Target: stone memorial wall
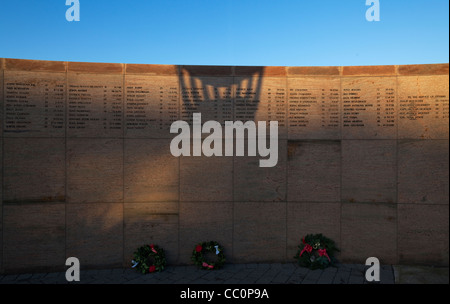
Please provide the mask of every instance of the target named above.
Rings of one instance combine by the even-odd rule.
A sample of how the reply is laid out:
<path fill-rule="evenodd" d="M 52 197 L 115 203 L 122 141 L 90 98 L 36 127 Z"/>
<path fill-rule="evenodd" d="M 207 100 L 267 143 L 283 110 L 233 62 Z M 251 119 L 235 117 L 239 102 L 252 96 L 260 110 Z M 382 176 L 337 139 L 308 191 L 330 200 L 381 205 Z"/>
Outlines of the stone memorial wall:
<path fill-rule="evenodd" d="M 418 264 L 449 265 L 449 64 L 351 67 L 275 67 L 183 66 L 65 62 L 0 59 L 0 142 L 1 146 L 0 271 L 4 273 L 64 269 L 66 257 L 79 257 L 82 268 L 129 267 L 135 249 L 144 244 L 154 243 L 165 249 L 169 264 L 189 264 L 193 248 L 198 242 L 216 240 L 224 246 L 227 262 L 291 262 L 302 237 L 309 233 L 322 233 L 336 241 L 341 251 L 338 257 L 341 261 L 360 263 L 373 256 L 385 264 Z M 169 132 L 173 121 L 183 120 L 192 124 L 193 113 L 201 113 L 203 122 L 213 119 L 224 125 L 226 121 L 278 121 L 278 164 L 271 168 L 259 168 L 259 156 L 197 157 L 174 157 L 170 151 L 170 144 L 175 135 Z"/>

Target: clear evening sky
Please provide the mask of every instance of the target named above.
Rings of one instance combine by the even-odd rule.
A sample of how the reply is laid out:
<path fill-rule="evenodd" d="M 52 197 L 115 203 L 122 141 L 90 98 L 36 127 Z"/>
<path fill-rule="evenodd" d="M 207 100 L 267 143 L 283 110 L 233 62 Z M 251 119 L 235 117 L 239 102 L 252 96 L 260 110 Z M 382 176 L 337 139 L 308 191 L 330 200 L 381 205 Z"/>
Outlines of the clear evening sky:
<path fill-rule="evenodd" d="M 371 65 L 449 63 L 449 0 L 380 0 L 380 22 L 370 22 L 366 21 L 366 0 L 146 0 L 80 0 L 80 21 L 67 22 L 65 15 L 67 9 L 66 0 L 0 0 L 0 57 L 28 59 L 71 61 L 163 64 L 216 65 L 318 66 Z"/>

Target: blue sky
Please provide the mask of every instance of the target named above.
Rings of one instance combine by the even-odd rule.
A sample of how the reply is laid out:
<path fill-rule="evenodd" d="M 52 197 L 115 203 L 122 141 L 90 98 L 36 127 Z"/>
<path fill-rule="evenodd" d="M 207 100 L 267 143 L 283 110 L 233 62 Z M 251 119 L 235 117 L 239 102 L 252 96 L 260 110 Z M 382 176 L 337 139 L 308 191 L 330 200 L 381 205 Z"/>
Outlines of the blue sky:
<path fill-rule="evenodd" d="M 368 7 L 364 0 L 185 0 L 127 0 L 80 0 L 80 22 L 68 22 L 65 17 L 66 9 L 65 0 L 0 0 L 0 57 L 13 58 L 70 61 L 169 64 L 218 65 L 316 66 L 449 63 L 449 0 L 380 0 L 380 22 L 366 22 L 365 14 Z"/>

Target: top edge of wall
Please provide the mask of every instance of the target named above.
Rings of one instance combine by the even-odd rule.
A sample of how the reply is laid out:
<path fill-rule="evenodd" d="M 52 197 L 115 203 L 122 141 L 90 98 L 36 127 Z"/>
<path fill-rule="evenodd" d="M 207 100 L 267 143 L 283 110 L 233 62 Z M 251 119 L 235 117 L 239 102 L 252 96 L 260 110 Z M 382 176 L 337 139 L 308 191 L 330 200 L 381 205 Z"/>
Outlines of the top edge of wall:
<path fill-rule="evenodd" d="M 67 68 L 67 62 L 55 61 L 34 60 L 14 59 L 4 58 L 3 65 L 5 70 L 16 71 L 29 71 L 62 72 L 66 72 Z"/>
<path fill-rule="evenodd" d="M 447 63 L 445 64 L 437 64 L 415 65 L 402 65 L 398 66 L 398 75 L 448 75 L 449 73 L 449 64 Z"/>
<path fill-rule="evenodd" d="M 0 69 L 15 71 L 69 72 L 78 73 L 121 74 L 142 74 L 160 76 L 169 75 L 176 76 L 180 75 L 185 76 L 212 76 L 216 77 L 237 76 L 262 76 L 266 77 L 305 76 L 403 76 L 426 75 L 449 75 L 449 63 L 433 64 L 393 65 L 365 66 L 311 66 L 307 67 L 295 66 L 224 66 L 194 65 L 176 65 L 142 64 L 102 63 L 53 61 L 20 59 L 0 58 Z"/>
<path fill-rule="evenodd" d="M 123 74 L 124 70 L 124 64 L 114 63 L 95 63 L 75 62 L 68 62 L 67 69 L 68 72 L 84 73 L 119 74 Z"/>

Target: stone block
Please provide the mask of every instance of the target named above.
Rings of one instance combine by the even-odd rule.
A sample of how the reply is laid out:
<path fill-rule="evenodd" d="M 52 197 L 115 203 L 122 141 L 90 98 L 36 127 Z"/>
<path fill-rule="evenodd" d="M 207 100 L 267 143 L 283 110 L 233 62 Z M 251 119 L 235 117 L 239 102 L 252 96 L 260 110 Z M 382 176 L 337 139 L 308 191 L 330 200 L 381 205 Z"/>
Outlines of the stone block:
<path fill-rule="evenodd" d="M 67 165 L 67 201 L 71 203 L 96 202 L 123 202 L 123 140 L 115 139 L 98 139 L 72 138 L 67 140 Z"/>
<path fill-rule="evenodd" d="M 67 71 L 67 63 L 62 61 L 56 61 L 34 60 L 12 59 L 8 58 L 4 58 L 4 69 L 12 71 L 25 71 L 48 72 L 61 72 L 63 73 Z"/>
<path fill-rule="evenodd" d="M 327 141 L 288 141 L 288 178 L 287 182 L 288 192 L 288 201 L 328 202 L 335 202 L 340 201 L 341 169 L 341 141 Z"/>
<path fill-rule="evenodd" d="M 449 267 L 449 240 L 448 236 L 449 226 L 449 205 L 409 204 L 398 204 L 398 231 L 399 237 L 398 242 L 399 264 L 404 265 L 416 265 L 421 264 Z"/>
<path fill-rule="evenodd" d="M 253 262 L 278 262 L 286 260 L 286 203 L 280 202 L 241 202 L 235 201 L 233 213 L 234 213 L 233 244 L 233 260 L 238 263 Z"/>
<path fill-rule="evenodd" d="M 260 159 L 267 159 L 258 155 L 258 148 L 257 151 L 257 156 L 248 156 L 247 151 L 244 156 L 234 156 L 234 201 L 286 201 L 286 172 L 287 144 L 286 140 L 279 140 L 278 145 L 278 161 L 275 167 L 260 167 Z M 257 145 L 254 141 L 245 141 L 245 152 L 249 143 Z"/>
<path fill-rule="evenodd" d="M 109 267 L 122 266 L 124 257 L 123 246 L 123 204 L 119 203 L 81 203 L 77 204 L 66 204 L 66 257 L 76 257 L 80 260 L 81 269 L 93 267 Z"/>
<path fill-rule="evenodd" d="M 3 95 L 4 89 L 4 76 L 3 63 L 3 59 L 0 59 L 0 137 L 3 137 L 3 133 L 4 115 L 4 93 Z"/>
<path fill-rule="evenodd" d="M 449 73 L 449 64 L 447 63 L 445 64 L 433 64 L 411 65 L 402 65 L 398 66 L 398 75 L 448 75 Z"/>
<path fill-rule="evenodd" d="M 3 193 L 3 200 L 7 202 L 65 202 L 65 140 L 61 138 L 4 138 L 4 153 L 3 180 L 4 184 Z"/>
<path fill-rule="evenodd" d="M 342 70 L 342 75 L 345 76 L 391 76 L 396 75 L 396 67 L 393 65 L 385 65 L 383 66 L 344 66 Z"/>
<path fill-rule="evenodd" d="M 368 257 L 375 257 L 379 259 L 381 264 L 394 264 L 398 263 L 397 254 L 397 212 L 396 205 L 391 204 L 369 203 L 364 204 L 356 203 L 343 203 L 341 213 L 341 251 L 340 255 L 343 263 L 353 262 L 356 263 L 364 263 Z"/>
<path fill-rule="evenodd" d="M 227 156 L 218 157 L 214 156 L 208 157 L 204 156 L 198 157 L 180 157 L 180 201 L 233 201 L 233 157 L 225 157 Z"/>
<path fill-rule="evenodd" d="M 339 76 L 341 73 L 341 67 L 333 66 L 328 67 L 326 66 L 321 66 L 317 67 L 286 67 L 288 76 L 307 76 L 305 75 L 312 76 Z"/>
<path fill-rule="evenodd" d="M 125 139 L 125 145 L 124 174 L 125 202 L 174 201 L 179 200 L 179 159 L 173 156 L 170 151 L 170 140 L 164 139 Z"/>
<path fill-rule="evenodd" d="M 193 251 L 196 245 L 201 242 L 216 241 L 224 247 L 225 258 L 228 263 L 234 262 L 233 251 L 233 202 L 180 202 L 180 211 L 179 215 L 180 219 L 180 229 L 179 250 L 180 254 L 179 258 L 179 262 L 183 264 L 192 264 L 190 259 Z M 214 258 L 214 254 L 207 253 L 206 257 Z"/>
<path fill-rule="evenodd" d="M 124 267 L 129 267 L 134 256 L 133 253 L 140 247 L 146 245 L 154 244 L 164 249 L 166 258 L 168 265 L 176 263 L 178 259 L 179 225 L 179 220 L 178 211 L 179 205 L 175 202 L 154 202 L 150 203 L 124 203 L 124 247 Z"/>
<path fill-rule="evenodd" d="M 0 274 L 4 273 L 3 272 L 3 174 L 0 174 L 0 195 L 2 196 L 2 200 L 0 200 Z M 0 153 L 0 172 L 3 172 L 3 153 Z M 0 135 L 0 146 L 3 147 L 3 139 Z M 1 67 L 1 63 L 0 61 L 0 65 Z"/>
<path fill-rule="evenodd" d="M 378 202 L 395 203 L 397 200 L 397 163 L 396 158 L 397 144 L 397 140 L 344 140 L 342 143 L 342 200 L 349 202 Z"/>
<path fill-rule="evenodd" d="M 16 272 L 47 271 L 50 269 L 62 271 L 65 266 L 65 243 L 66 221 L 64 204 L 58 203 L 21 203 L 17 204 L 3 204 L 3 265 L 5 272 Z"/>
<path fill-rule="evenodd" d="M 439 204 L 449 205 L 449 140 L 399 140 L 398 165 L 398 197 L 399 203 Z"/>
<path fill-rule="evenodd" d="M 125 66 L 127 76 L 128 75 L 131 74 L 143 74 L 155 76 L 166 76 L 170 75 L 173 76 L 177 76 L 179 73 L 179 67 L 175 65 L 168 65 L 146 64 L 126 64 L 126 68 Z"/>
<path fill-rule="evenodd" d="M 121 74 L 124 72 L 124 68 L 123 64 L 117 63 L 101 63 L 81 62 L 68 62 L 67 67 L 67 71 L 73 73 L 81 73 L 104 74 Z"/>
<path fill-rule="evenodd" d="M 334 241 L 339 249 L 341 236 L 340 233 L 340 216 L 341 204 L 338 202 L 331 203 L 325 202 L 321 203 L 317 202 L 311 202 L 295 203 L 287 202 L 287 259 L 292 258 L 297 252 L 299 244 L 302 247 L 302 238 L 309 234 L 318 234 L 320 233 Z M 340 254 L 336 254 L 337 259 Z"/>
<path fill-rule="evenodd" d="M 185 76 L 218 76 L 223 77 L 232 76 L 233 74 L 233 67 L 229 66 L 204 66 L 186 65 L 182 65 L 184 66 L 180 66 L 180 75 Z"/>
<path fill-rule="evenodd" d="M 234 76 L 251 76 L 260 75 L 266 77 L 283 77 L 287 75 L 286 68 L 287 67 L 277 66 L 235 66 L 234 69 Z"/>

